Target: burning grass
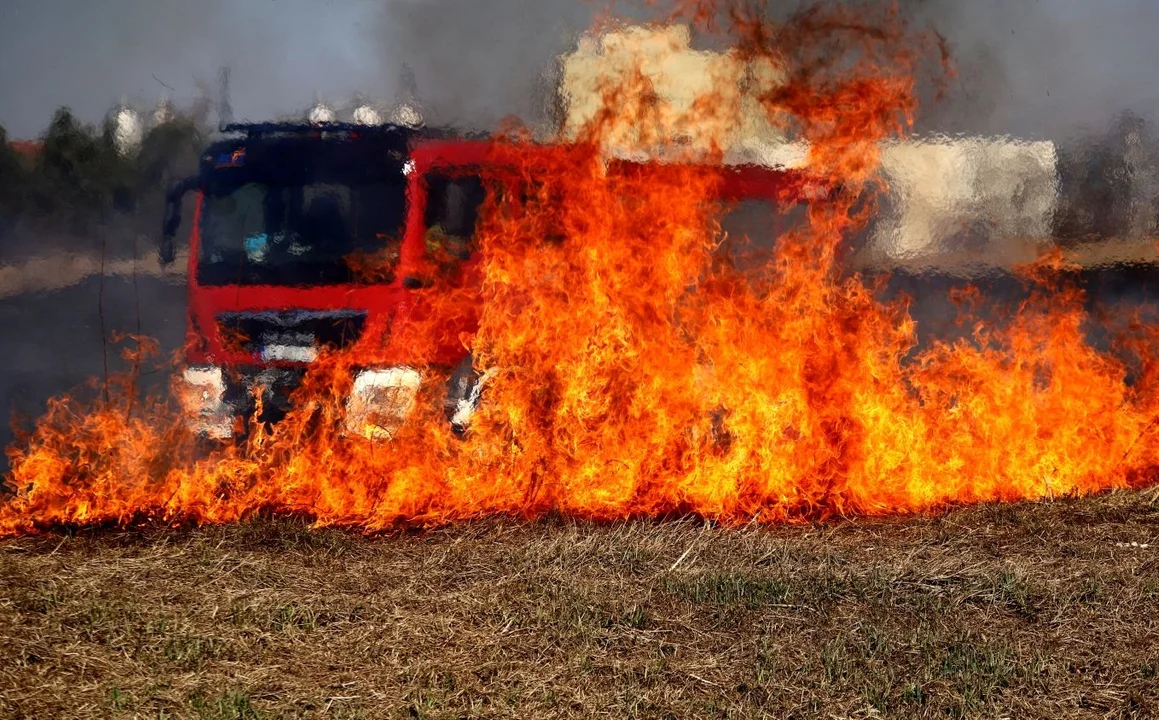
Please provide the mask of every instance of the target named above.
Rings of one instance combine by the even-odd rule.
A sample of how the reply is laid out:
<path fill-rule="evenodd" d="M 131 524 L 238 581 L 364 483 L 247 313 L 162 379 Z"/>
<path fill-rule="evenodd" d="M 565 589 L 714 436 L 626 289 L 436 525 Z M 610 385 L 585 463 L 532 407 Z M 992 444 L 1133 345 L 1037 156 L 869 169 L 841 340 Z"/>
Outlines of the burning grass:
<path fill-rule="evenodd" d="M 540 517 L 553 513 L 604 521 L 687 512 L 735 524 L 918 512 L 966 502 L 1014 501 L 1149 485 L 1159 467 L 1159 332 L 1134 316 L 1105 327 L 1119 353 L 1110 355 L 1087 341 L 1094 325 L 1081 291 L 1062 282 L 1062 256 L 1044 258 L 1025 273 L 1035 292 L 999 323 L 965 312 L 966 336 L 915 352 L 917 327 L 904 301 L 881 302 L 862 278 L 844 275 L 840 258 L 872 206 L 880 142 L 905 136 L 917 106 L 918 65 L 938 64 L 928 33 L 914 33 L 896 13 L 827 3 L 778 25 L 735 11 L 731 18 L 737 58 L 788 67 L 788 80 L 753 91 L 762 109 L 776 118 L 787 112 L 809 147 L 809 170 L 792 181 L 762 182 L 759 195 L 779 211 L 802 210 L 803 222 L 778 232 L 773 221 L 751 232 L 776 243 L 744 249 L 744 263 L 719 252 L 731 238 L 719 223 L 725 207 L 748 197 L 754 186 L 720 164 L 725 137 L 671 163 L 610 163 L 606 151 L 620 120 L 634 129 L 639 146 L 655 149 L 706 111 L 698 102 L 687 119 L 660 113 L 649 79 L 639 70 L 608 84 L 603 109 L 575 142 L 532 144 L 517 129 L 495 138 L 483 174 L 514 183 L 485 202 L 477 232 L 479 281 L 428 288 L 367 321 L 376 329 L 364 345 L 311 362 L 286 419 L 201 463 L 190 462 L 192 439 L 172 404 L 136 402 L 132 390 L 94 406 L 67 397 L 54 400 L 25 445 L 11 450 L 10 501 L 0 505 L 0 535 L 27 533 L 46 525 L 132 520 L 232 522 L 266 509 L 312 517 L 322 524 L 370 529 L 433 525 L 497 515 Z M 419 368 L 424 395 L 389 445 L 365 443 L 349 435 L 387 429 L 345 411 L 356 368 Z M 463 442 L 454 439 L 442 413 L 443 373 L 433 359 L 448 342 L 465 351 L 487 379 L 484 399 Z M 233 410 L 205 380 L 176 394 L 226 427 Z M 740 124 L 739 109 L 723 102 L 724 133 Z M 247 312 L 276 309 L 240 300 Z M 191 347 L 205 340 L 191 327 Z"/>
<path fill-rule="evenodd" d="M 495 165 L 512 168 L 529 189 L 522 212 L 492 212 L 480 235 L 482 300 L 466 292 L 439 302 L 457 318 L 465 297 L 482 314 L 470 351 L 494 382 L 466 440 L 453 440 L 433 401 L 386 446 L 349 441 L 340 432 L 351 367 L 417 362 L 437 336 L 418 321 L 366 356 L 316 363 L 285 421 L 199 463 L 181 461 L 192 440 L 164 399 L 139 404 L 131 387 L 88 410 L 73 397 L 54 400 L 25 447 L 14 449 L 0 535 L 19 535 L 59 524 L 104 527 L 152 519 L 143 533 L 105 532 L 9 539 L 0 546 L 0 713 L 24 717 L 558 717 L 603 714 L 634 717 L 992 716 L 1153 716 L 1158 708 L 1156 494 L 1122 490 L 1152 483 L 1159 463 L 1159 333 L 1138 321 L 1114 338 L 1132 363 L 1088 345 L 1082 294 L 1058 281 L 1060 257 L 1032 267 L 1036 290 L 1003 325 L 972 321 L 970 338 L 937 344 L 905 363 L 917 336 L 904 304 L 878 302 L 867 286 L 838 272 L 845 237 L 864 222 L 856 202 L 877 167 L 877 142 L 905 135 L 916 108 L 914 69 L 928 49 L 889 13 L 879 26 L 835 4 L 775 28 L 733 13 L 740 57 L 789 63 L 788 83 L 757 94 L 765 111 L 796 117 L 816 175 L 843 192 L 808 209 L 808 227 L 783 234 L 753 278 L 716 259 L 720 167 L 608 165 L 598 150 L 610 118 L 598 117 L 582 142 L 532 150 L 497 138 Z M 642 74 L 636 73 L 604 103 L 654 142 L 668 131 Z M 1049 497 L 1047 504 L 976 507 L 940 515 L 807 526 L 817 519 L 926 512 L 949 505 Z M 254 520 L 270 511 L 366 530 L 436 525 L 443 529 L 374 539 L 297 520 Z M 728 531 L 695 522 L 623 521 L 689 512 L 730 524 Z M 184 521 L 233 524 L 183 531 L 158 528 Z M 697 18 L 723 4 L 695 1 L 685 10 Z M 1120 491 L 1086 499 L 1059 499 L 1113 488 Z"/>
<path fill-rule="evenodd" d="M 607 713 L 617 717 L 1150 717 L 1159 711 L 1159 501 L 1152 490 L 1034 504 L 976 506 L 931 517 L 727 531 L 700 522 L 589 524 L 558 520 L 530 524 L 496 520 L 426 533 L 368 538 L 338 530 L 310 530 L 300 521 L 260 520 L 222 527 L 121 533 L 93 532 L 8 540 L 0 547 L 0 668 L 0 716 L 13 717 L 377 718 L 382 717 L 577 717 Z"/>

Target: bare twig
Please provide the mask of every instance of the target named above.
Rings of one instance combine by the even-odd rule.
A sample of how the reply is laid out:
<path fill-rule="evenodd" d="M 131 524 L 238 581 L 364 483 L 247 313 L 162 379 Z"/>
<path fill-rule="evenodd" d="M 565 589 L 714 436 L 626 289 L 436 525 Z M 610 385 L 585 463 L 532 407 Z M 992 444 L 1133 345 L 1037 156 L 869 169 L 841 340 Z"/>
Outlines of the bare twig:
<path fill-rule="evenodd" d="M 159 79 L 155 74 L 151 74 L 152 78 L 162 86 L 176 93 L 176 89 Z"/>

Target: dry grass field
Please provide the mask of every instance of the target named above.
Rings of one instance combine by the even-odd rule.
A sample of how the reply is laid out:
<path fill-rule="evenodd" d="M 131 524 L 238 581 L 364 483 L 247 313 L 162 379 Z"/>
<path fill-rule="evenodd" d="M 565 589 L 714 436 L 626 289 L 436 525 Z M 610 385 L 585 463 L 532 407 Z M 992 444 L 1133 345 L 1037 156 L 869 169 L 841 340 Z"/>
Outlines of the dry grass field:
<path fill-rule="evenodd" d="M 855 717 L 1153 717 L 1159 714 L 1159 498 L 1153 490 L 1034 504 L 978 506 L 926 517 L 726 530 L 695 520 L 594 525 L 557 519 L 534 523 L 498 520 L 437 530 L 368 538 L 337 529 L 311 530 L 303 520 L 264 519 L 229 527 L 84 531 L 0 542 L 0 716 L 19 718 L 256 718 Z"/>

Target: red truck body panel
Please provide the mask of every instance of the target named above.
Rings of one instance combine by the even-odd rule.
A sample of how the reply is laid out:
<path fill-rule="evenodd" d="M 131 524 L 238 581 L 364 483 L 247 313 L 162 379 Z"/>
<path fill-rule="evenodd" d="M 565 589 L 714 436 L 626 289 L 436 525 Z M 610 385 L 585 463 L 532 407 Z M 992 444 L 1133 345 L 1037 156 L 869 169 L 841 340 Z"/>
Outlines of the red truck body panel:
<path fill-rule="evenodd" d="M 264 361 L 255 354 L 232 349 L 226 342 L 216 320 L 222 312 L 270 311 L 275 309 L 316 310 L 358 309 L 367 312 L 366 324 L 360 339 L 348 347 L 351 352 L 369 354 L 382 345 L 385 334 L 399 315 L 414 311 L 415 302 L 423 291 L 405 287 L 403 279 L 420 274 L 425 259 L 424 226 L 426 195 L 422 182 L 427 172 L 435 169 L 482 166 L 486 162 L 489 143 L 451 140 L 419 143 L 412 151 L 412 169 L 407 176 L 408 207 L 396 276 L 392 282 L 373 284 L 343 284 L 306 287 L 275 285 L 203 285 L 198 282 L 197 264 L 200 253 L 202 194 L 198 192 L 190 236 L 188 268 L 188 315 L 189 341 L 186 346 L 186 360 L 191 365 L 213 364 L 227 366 L 298 365 L 287 361 Z M 444 349 L 435 360 L 437 364 L 451 365 L 461 359 L 467 351 L 460 347 Z M 472 332 L 474 328 L 469 322 L 463 331 Z"/>
<path fill-rule="evenodd" d="M 260 312 L 283 310 L 320 311 L 353 310 L 367 313 L 360 338 L 346 349 L 370 357 L 383 346 L 388 333 L 402 325 L 428 316 L 427 293 L 438 290 L 409 288 L 403 280 L 421 274 L 426 263 L 425 220 L 427 198 L 424 179 L 431 170 L 478 169 L 491 180 L 510 184 L 518 181 L 513 172 L 505 172 L 491 142 L 453 139 L 417 141 L 411 148 L 406 183 L 408 205 L 395 280 L 378 284 L 345 284 L 305 287 L 278 285 L 202 285 L 198 279 L 198 262 L 201 239 L 202 192 L 198 192 L 190 237 L 186 361 L 191 365 L 216 365 L 228 367 L 301 366 L 300 362 L 263 360 L 256 352 L 247 352 L 227 343 L 217 319 L 221 313 Z M 720 200 L 727 202 L 747 198 L 782 198 L 808 189 L 801 174 L 748 165 L 726 170 L 705 166 L 705 171 L 720 174 Z M 477 329 L 477 312 L 467 311 L 456 317 L 439 318 L 439 350 L 426 360 L 445 367 L 456 365 L 469 351 L 462 340 Z M 462 263 L 461 283 L 478 281 L 477 253 Z M 628 166 L 639 164 L 628 161 L 611 161 Z"/>

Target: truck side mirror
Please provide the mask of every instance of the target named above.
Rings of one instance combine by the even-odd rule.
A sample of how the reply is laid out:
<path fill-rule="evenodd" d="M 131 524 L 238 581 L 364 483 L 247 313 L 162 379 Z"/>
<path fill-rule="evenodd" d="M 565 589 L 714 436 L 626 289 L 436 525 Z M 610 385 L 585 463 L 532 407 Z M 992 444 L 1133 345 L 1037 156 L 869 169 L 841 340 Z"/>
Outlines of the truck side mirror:
<path fill-rule="evenodd" d="M 198 186 L 199 179 L 196 175 L 177 182 L 166 195 L 166 203 L 161 236 L 158 241 L 158 253 L 160 264 L 164 267 L 173 263 L 176 255 L 174 239 L 181 222 L 181 204 L 185 194 Z"/>
<path fill-rule="evenodd" d="M 172 264 L 175 260 L 175 255 L 174 238 L 171 236 L 163 235 L 158 242 L 158 251 L 160 266 L 166 267 Z"/>

